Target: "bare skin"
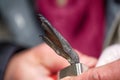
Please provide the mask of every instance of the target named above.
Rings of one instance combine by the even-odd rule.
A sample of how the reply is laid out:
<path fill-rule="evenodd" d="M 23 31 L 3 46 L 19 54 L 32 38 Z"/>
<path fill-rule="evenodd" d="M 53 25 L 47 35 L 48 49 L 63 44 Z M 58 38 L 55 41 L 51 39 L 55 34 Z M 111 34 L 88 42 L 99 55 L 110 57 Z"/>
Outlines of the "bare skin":
<path fill-rule="evenodd" d="M 75 77 L 67 77 L 61 80 L 120 80 L 120 60 L 118 60 L 114 62 L 103 66 L 91 69 L 86 72 L 85 72 L 79 76 Z"/>
<path fill-rule="evenodd" d="M 69 65 L 69 63 L 63 58 L 59 56 L 49 47 L 45 44 L 41 44 L 43 45 L 39 45 L 31 49 L 24 51 L 21 52 L 16 54 L 17 55 L 13 56 L 11 60 L 10 60 L 5 73 L 4 80 L 54 80 L 51 76 L 52 74 L 57 72 L 61 69 Z M 94 58 L 89 56 L 84 55 L 80 53 L 79 52 L 81 59 L 82 63 L 83 63 L 89 66 L 90 67 L 96 66 L 95 65 L 97 61 L 98 60 Z M 88 63 L 88 61 L 91 61 L 91 63 Z"/>

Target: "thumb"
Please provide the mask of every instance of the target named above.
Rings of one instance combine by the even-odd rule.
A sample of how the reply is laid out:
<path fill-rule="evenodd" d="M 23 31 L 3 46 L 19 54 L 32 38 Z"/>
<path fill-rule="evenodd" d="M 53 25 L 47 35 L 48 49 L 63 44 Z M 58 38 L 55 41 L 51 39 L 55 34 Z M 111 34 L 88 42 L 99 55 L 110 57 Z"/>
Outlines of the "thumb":
<path fill-rule="evenodd" d="M 119 60 L 117 61 L 116 61 L 112 63 L 99 67 L 92 69 L 91 69 L 86 72 L 85 72 L 79 76 L 75 77 L 67 77 L 61 80 L 120 80 L 119 73 L 120 75 L 120 67 L 119 69 L 120 65 L 120 60 Z"/>

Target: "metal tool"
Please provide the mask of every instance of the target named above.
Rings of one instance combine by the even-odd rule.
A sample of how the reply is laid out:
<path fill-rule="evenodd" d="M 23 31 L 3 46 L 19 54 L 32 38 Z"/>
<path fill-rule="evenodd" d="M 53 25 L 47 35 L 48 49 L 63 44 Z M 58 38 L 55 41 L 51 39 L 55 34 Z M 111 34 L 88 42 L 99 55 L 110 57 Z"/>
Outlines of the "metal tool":
<path fill-rule="evenodd" d="M 87 70 L 87 67 L 79 62 L 79 58 L 77 54 L 72 48 L 70 45 L 57 30 L 54 28 L 52 26 L 42 15 L 39 15 L 39 20 L 42 27 L 44 29 L 45 35 L 41 35 L 41 36 L 48 45 L 59 55 L 65 58 L 71 65 L 61 70 L 58 75 L 58 79 L 65 78 L 63 77 L 70 76 L 75 76 L 79 75 L 83 72 Z"/>

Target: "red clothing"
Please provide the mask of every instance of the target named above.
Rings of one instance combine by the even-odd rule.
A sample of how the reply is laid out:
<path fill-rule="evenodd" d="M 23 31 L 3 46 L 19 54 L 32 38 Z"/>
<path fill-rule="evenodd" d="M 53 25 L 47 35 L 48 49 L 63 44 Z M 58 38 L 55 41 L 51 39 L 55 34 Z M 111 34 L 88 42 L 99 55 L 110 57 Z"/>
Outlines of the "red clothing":
<path fill-rule="evenodd" d="M 105 0 L 68 0 L 68 2 L 65 6 L 61 7 L 57 6 L 57 3 L 56 5 L 55 0 L 37 0 L 37 2 L 36 3 L 38 12 L 39 12 L 46 17 L 57 30 L 65 37 L 72 46 L 74 48 L 85 54 L 96 57 L 99 57 L 100 53 L 101 53 L 103 41 L 104 35 L 104 6 L 103 1 Z"/>

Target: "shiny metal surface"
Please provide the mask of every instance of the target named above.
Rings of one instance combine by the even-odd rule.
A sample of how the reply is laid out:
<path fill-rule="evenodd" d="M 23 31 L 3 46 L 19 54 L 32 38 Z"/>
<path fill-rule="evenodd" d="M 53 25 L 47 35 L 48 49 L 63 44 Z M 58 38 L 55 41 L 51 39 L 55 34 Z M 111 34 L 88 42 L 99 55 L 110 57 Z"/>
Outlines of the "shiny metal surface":
<path fill-rule="evenodd" d="M 70 76 L 78 76 L 79 75 L 88 69 L 89 68 L 84 65 L 85 64 L 80 63 L 76 63 L 74 64 L 73 64 L 61 70 L 58 74 L 59 78 L 58 76 L 58 80 L 59 80 L 65 77 Z"/>

